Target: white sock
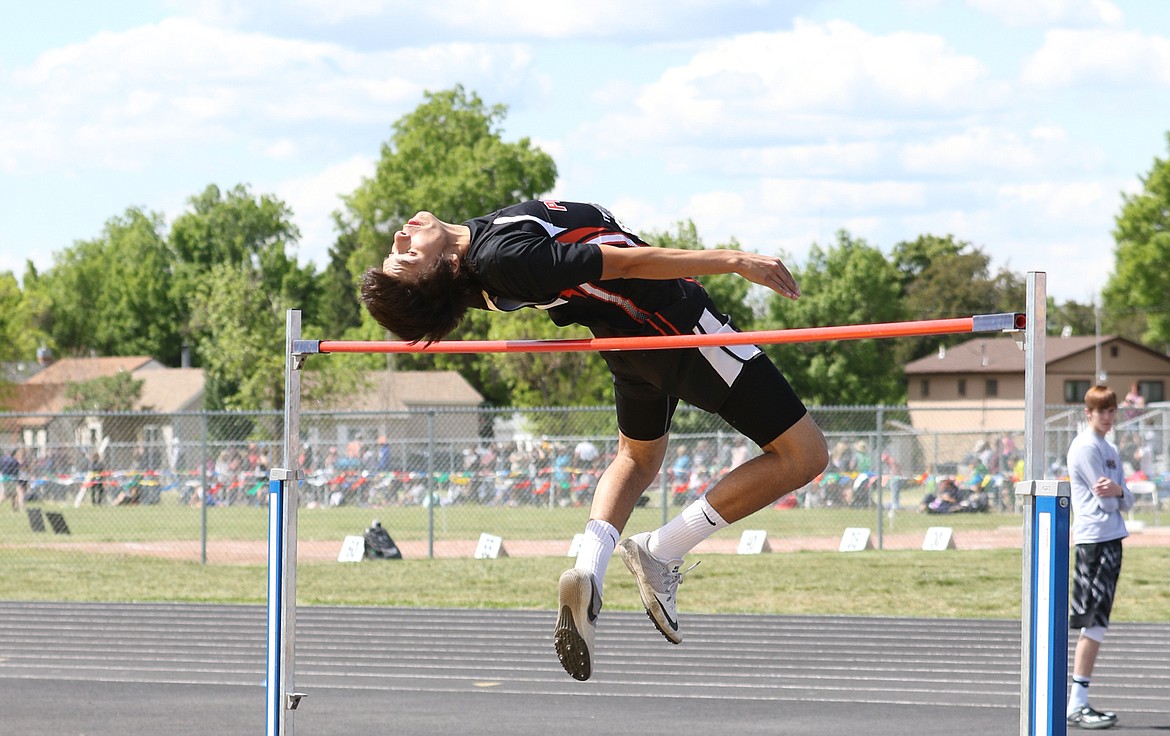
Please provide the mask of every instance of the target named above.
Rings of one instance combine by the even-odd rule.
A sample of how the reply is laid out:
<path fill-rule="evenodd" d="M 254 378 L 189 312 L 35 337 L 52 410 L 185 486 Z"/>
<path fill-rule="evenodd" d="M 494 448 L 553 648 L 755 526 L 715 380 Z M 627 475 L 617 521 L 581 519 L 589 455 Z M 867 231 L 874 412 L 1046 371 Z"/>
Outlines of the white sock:
<path fill-rule="evenodd" d="M 1088 705 L 1087 691 L 1090 684 L 1090 679 L 1075 675 L 1071 675 L 1071 679 L 1070 692 L 1067 713 L 1070 715 L 1081 710 Z"/>
<path fill-rule="evenodd" d="M 611 557 L 621 535 L 613 525 L 601 520 L 589 520 L 585 529 L 574 567 L 592 573 L 597 586 L 598 594 L 602 595 L 605 574 Z"/>
<path fill-rule="evenodd" d="M 693 548 L 717 531 L 730 525 L 712 507 L 704 495 L 686 507 L 681 513 L 650 535 L 647 546 L 649 553 L 659 559 L 665 561 L 680 559 Z"/>

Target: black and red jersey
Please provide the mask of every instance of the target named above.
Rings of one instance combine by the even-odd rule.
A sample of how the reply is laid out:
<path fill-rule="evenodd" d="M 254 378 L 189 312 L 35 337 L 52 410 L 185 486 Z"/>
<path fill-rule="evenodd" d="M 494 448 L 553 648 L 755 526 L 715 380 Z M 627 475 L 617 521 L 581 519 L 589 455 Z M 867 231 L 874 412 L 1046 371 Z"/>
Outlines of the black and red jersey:
<path fill-rule="evenodd" d="M 598 246 L 603 244 L 621 247 L 650 247 L 623 226 L 610 212 L 598 205 L 550 200 L 519 203 L 463 223 L 471 229 L 471 243 L 464 262 L 482 290 L 487 309 L 509 312 L 526 306 L 546 309 L 555 323 L 562 326 L 574 323 L 584 325 L 598 337 L 692 333 L 710 299 L 694 279 L 655 280 L 635 279 L 601 280 L 602 256 Z"/>

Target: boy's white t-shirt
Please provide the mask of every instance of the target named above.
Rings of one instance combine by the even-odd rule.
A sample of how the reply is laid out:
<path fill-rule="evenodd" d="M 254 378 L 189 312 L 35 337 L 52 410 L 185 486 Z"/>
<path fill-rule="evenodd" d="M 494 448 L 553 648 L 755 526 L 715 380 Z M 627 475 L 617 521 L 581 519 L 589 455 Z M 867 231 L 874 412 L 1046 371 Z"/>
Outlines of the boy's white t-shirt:
<path fill-rule="evenodd" d="M 1089 427 L 1079 433 L 1070 446 L 1067 458 L 1073 505 L 1072 533 L 1074 544 L 1096 543 L 1121 539 L 1129 535 L 1122 513 L 1133 507 L 1133 496 L 1125 483 L 1123 467 L 1116 447 Z M 1122 497 L 1098 497 L 1090 490 L 1100 476 L 1108 477 L 1125 489 Z"/>

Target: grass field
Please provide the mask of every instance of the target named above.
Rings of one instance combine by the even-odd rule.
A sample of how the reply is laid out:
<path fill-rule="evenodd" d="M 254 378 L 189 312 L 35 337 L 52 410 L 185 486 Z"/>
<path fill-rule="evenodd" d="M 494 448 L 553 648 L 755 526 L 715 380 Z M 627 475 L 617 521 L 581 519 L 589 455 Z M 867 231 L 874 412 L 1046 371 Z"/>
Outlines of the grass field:
<path fill-rule="evenodd" d="M 426 540 L 429 526 L 433 525 L 435 539 L 475 539 L 484 531 L 509 539 L 569 539 L 582 530 L 589 511 L 581 507 L 513 507 L 458 505 L 429 510 L 419 506 L 368 508 L 351 507 L 299 509 L 298 516 L 298 537 L 311 540 L 340 540 L 351 534 L 359 534 L 377 517 L 396 540 Z M 876 533 L 879 520 L 885 533 L 920 533 L 941 523 L 958 531 L 1020 525 L 1021 516 L 1010 513 L 955 514 L 943 517 L 904 510 L 892 518 L 875 510 L 830 508 L 785 510 L 767 509 L 721 533 L 723 537 L 738 538 L 744 528 L 763 529 L 771 536 L 838 536 L 845 527 L 868 527 Z M 43 509 L 63 512 L 72 534 L 52 539 L 56 542 L 148 542 L 172 540 L 197 540 L 201 538 L 202 510 L 167 502 L 156 505 L 119 507 L 67 506 L 43 505 Z M 210 507 L 206 511 L 207 538 L 214 540 L 264 540 L 267 534 L 267 509 L 259 506 Z M 0 543 L 26 544 L 44 541 L 46 535 L 32 532 L 25 516 L 0 507 Z M 662 508 L 638 508 L 631 519 L 628 529 L 650 529 L 663 522 Z"/>
<path fill-rule="evenodd" d="M 1017 619 L 1020 614 L 1021 557 L 1018 549 L 933 552 L 889 549 L 854 553 L 802 552 L 744 556 L 709 554 L 687 578 L 679 594 L 683 611 L 881 615 Z M 37 547 L 46 543 L 199 541 L 203 512 L 165 499 L 159 505 L 130 507 L 42 506 L 65 514 L 70 535 L 31 532 L 26 516 L 0 506 L 0 598 L 13 600 L 230 602 L 262 603 L 266 594 L 265 565 L 209 565 L 139 556 L 105 555 Z M 557 575 L 571 563 L 564 557 L 492 559 L 446 559 L 351 563 L 301 563 L 296 574 L 299 603 L 320 604 L 553 609 Z M 588 511 L 583 508 L 489 507 L 458 505 L 429 510 L 417 507 L 299 509 L 298 539 L 339 541 L 362 531 L 377 517 L 398 541 L 426 539 L 430 524 L 436 540 L 475 539 L 484 531 L 509 539 L 569 539 L 582 529 Z M 1170 548 L 1128 546 L 1114 617 L 1121 621 L 1170 621 Z M 719 534 L 736 540 L 745 528 L 764 529 L 770 537 L 840 536 L 844 527 L 857 526 L 878 530 L 876 510 L 809 509 L 765 510 Z M 960 514 L 942 517 L 907 511 L 880 517 L 884 534 L 920 533 L 941 523 L 961 531 L 1021 526 L 1021 516 L 1009 513 Z M 214 507 L 206 510 L 208 543 L 220 540 L 264 540 L 267 536 L 267 510 L 262 507 Z M 638 610 L 637 595 L 625 567 L 616 558 L 607 578 L 606 607 L 612 609 Z M 636 509 L 628 529 L 651 529 L 663 521 L 661 508 Z"/>
<path fill-rule="evenodd" d="M 923 617 L 1019 619 L 1022 558 L 1018 549 L 924 553 L 920 551 L 804 552 L 751 556 L 703 555 L 701 565 L 689 574 L 679 591 L 682 612 L 883 615 Z M 485 560 L 452 559 L 300 564 L 297 571 L 298 602 L 303 605 L 319 604 L 554 609 L 556 576 L 571 563 L 564 557 Z M 92 555 L 66 551 L 0 548 L 0 600 L 207 602 L 263 603 L 266 593 L 266 570 L 264 565 L 208 565 L 143 557 Z M 1170 622 L 1170 548 L 1135 547 L 1127 549 L 1114 615 L 1116 621 Z M 638 596 L 623 565 L 615 559 L 606 578 L 606 608 L 613 610 L 639 610 Z"/>

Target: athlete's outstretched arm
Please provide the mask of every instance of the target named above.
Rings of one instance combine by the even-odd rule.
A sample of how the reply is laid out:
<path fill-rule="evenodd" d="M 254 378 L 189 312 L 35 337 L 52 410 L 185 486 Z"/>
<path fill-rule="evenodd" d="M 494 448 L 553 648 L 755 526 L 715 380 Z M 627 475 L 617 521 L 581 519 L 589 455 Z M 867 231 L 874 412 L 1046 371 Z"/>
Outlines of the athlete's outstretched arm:
<path fill-rule="evenodd" d="M 783 262 L 777 257 L 727 249 L 705 250 L 692 250 L 652 247 L 621 247 L 600 245 L 603 261 L 602 280 L 629 278 L 661 280 L 727 273 L 736 273 L 752 282 L 765 286 L 790 299 L 797 299 L 800 295 L 799 286 Z"/>

